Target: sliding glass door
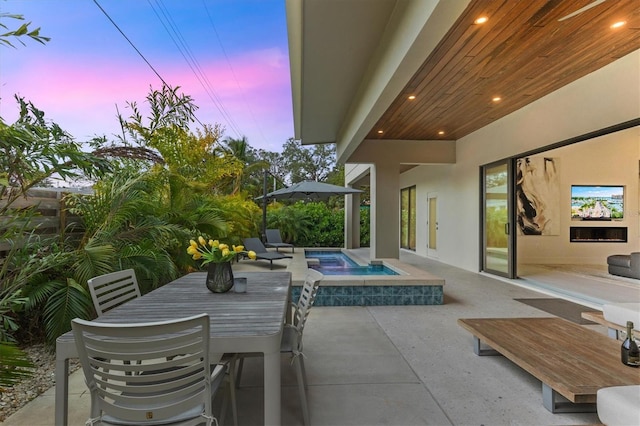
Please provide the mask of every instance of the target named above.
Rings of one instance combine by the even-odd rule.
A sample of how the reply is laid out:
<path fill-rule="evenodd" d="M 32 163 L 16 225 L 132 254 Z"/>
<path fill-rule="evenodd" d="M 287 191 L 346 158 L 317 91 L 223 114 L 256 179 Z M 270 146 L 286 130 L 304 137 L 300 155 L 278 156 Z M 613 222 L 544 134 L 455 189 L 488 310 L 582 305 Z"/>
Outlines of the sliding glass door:
<path fill-rule="evenodd" d="M 482 167 L 482 261 L 481 270 L 494 274 L 511 278 L 515 278 L 515 258 L 514 254 L 515 240 L 513 233 L 513 226 L 510 220 L 511 216 L 513 190 L 512 175 L 512 161 L 507 160 Z"/>

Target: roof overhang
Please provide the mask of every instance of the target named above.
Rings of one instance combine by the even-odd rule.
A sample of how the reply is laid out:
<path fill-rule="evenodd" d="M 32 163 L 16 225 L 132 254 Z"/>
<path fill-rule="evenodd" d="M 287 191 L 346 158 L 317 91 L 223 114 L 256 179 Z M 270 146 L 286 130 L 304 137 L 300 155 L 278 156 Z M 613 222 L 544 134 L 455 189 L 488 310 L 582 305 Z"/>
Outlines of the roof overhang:
<path fill-rule="evenodd" d="M 435 121 L 448 122 L 453 132 L 441 139 L 456 140 L 611 62 L 640 47 L 640 3 L 635 0 L 605 1 L 565 21 L 558 19 L 591 3 L 587 0 L 507 2 L 495 0 L 286 0 L 290 51 L 295 137 L 304 144 L 337 143 L 338 162 L 347 162 L 365 140 L 385 139 L 401 145 L 405 141 L 431 141 L 440 137 L 434 130 Z M 505 102 L 499 108 L 478 102 L 478 98 L 499 87 L 509 89 L 515 101 L 510 105 Z M 628 17 L 628 26 L 622 31 L 612 34 L 607 22 L 619 15 Z M 482 12 L 492 17 L 489 27 L 475 27 L 471 18 Z M 408 108 L 405 95 L 408 90 L 420 91 L 421 99 Z M 385 127 L 384 135 L 376 135 L 376 129 Z"/>

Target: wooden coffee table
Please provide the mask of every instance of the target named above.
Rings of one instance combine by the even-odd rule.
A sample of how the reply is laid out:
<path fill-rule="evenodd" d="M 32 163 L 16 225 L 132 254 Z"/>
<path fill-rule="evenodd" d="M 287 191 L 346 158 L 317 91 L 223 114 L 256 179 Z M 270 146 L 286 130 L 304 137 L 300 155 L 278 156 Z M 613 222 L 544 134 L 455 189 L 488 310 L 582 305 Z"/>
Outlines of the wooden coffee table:
<path fill-rule="evenodd" d="M 543 406 L 553 413 L 568 412 L 595 412 L 596 391 L 603 387 L 640 384 L 640 370 L 623 365 L 620 360 L 620 343 L 605 335 L 560 318 L 501 318 L 459 319 L 457 323 L 474 335 L 474 352 L 478 355 L 503 355 L 542 382 Z M 492 348 L 487 350 L 481 346 L 483 342 Z"/>

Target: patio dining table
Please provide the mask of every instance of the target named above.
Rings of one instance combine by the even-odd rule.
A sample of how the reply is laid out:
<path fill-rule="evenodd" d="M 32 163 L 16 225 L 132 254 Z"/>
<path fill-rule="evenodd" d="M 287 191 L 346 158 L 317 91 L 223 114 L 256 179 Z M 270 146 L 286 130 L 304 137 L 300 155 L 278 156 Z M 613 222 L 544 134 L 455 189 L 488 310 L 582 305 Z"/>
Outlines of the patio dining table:
<path fill-rule="evenodd" d="M 205 286 L 206 273 L 199 272 L 186 275 L 108 312 L 94 321 L 100 322 L 125 323 L 170 320 L 207 312 L 210 318 L 211 353 L 254 353 L 259 352 L 264 354 L 264 424 L 277 425 L 281 423 L 280 345 L 284 319 L 288 303 L 292 275 L 288 272 L 257 272 L 233 273 L 237 277 L 247 277 L 247 289 L 245 293 L 236 293 L 232 291 L 225 293 L 212 293 Z M 56 340 L 55 403 L 55 425 L 68 425 L 68 375 L 70 358 L 77 358 L 78 354 L 72 332 L 67 332 Z"/>

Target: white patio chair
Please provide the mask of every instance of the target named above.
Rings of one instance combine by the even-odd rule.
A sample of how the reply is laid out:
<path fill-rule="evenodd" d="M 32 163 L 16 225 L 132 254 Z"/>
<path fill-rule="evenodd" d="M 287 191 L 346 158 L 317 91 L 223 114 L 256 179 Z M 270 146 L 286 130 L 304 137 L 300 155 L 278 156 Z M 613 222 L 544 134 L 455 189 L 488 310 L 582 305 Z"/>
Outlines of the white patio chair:
<path fill-rule="evenodd" d="M 134 269 L 127 269 L 94 277 L 88 280 L 88 286 L 97 315 L 100 316 L 106 312 L 130 300 L 141 296 Z"/>
<path fill-rule="evenodd" d="M 210 425 L 217 423 L 212 413 L 212 399 L 225 376 L 225 367 L 219 364 L 212 369 L 209 360 L 209 317 L 205 314 L 182 319 L 150 323 L 118 324 L 93 322 L 77 319 L 72 320 L 72 327 L 86 383 L 91 394 L 91 413 L 86 425 L 142 425 L 177 424 L 192 425 L 204 423 Z M 123 361 L 140 360 L 140 364 Z"/>
<path fill-rule="evenodd" d="M 141 296 L 135 272 L 132 268 L 95 277 L 88 280 L 89 291 L 91 295 L 96 313 L 100 316 L 112 309 L 124 303 Z M 229 389 L 234 426 L 237 426 L 237 410 L 235 390 L 234 375 L 230 373 L 229 378 Z M 235 355 L 225 355 L 217 362 L 226 367 L 228 373 L 231 371 L 231 367 L 235 366 Z M 223 405 L 222 419 L 224 419 L 227 405 Z M 126 359 L 123 363 L 127 364 L 131 361 Z"/>
<path fill-rule="evenodd" d="M 295 369 L 304 421 L 305 426 L 310 424 L 310 417 L 306 395 L 307 383 L 302 342 L 303 332 L 305 324 L 316 298 L 320 282 L 324 276 L 320 272 L 309 269 L 297 303 L 292 304 L 292 316 L 291 321 L 287 321 L 284 326 L 280 350 L 281 354 L 287 354 L 291 356 L 291 362 Z M 261 356 L 261 354 L 239 354 L 239 359 L 236 380 L 236 387 L 240 385 L 241 376 L 244 358 L 248 356 Z"/>

